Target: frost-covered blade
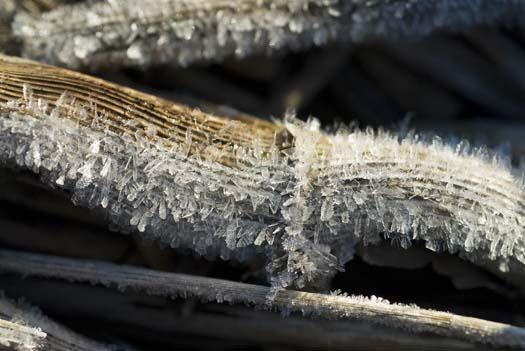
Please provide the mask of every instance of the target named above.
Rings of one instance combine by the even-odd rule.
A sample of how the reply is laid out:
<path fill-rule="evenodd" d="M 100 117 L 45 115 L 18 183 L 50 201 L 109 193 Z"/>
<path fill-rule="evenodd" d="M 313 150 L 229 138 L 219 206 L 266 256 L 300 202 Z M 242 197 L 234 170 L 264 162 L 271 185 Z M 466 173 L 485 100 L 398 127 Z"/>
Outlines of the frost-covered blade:
<path fill-rule="evenodd" d="M 29 351 L 33 351 L 41 349 L 47 334 L 36 328 L 30 327 L 25 325 L 20 322 L 7 320 L 0 318 L 0 347 L 9 349 L 10 350 Z"/>
<path fill-rule="evenodd" d="M 304 123 L 292 118 L 281 125 L 255 120 L 235 121 L 219 118 L 78 73 L 5 56 L 0 58 L 0 160 L 39 173 L 47 184 L 70 191 L 74 202 L 82 206 L 102 208 L 114 224 L 123 232 L 135 230 L 176 247 L 188 247 L 201 254 L 249 260 L 258 254 L 268 257 L 268 271 L 274 286 L 303 285 L 331 276 L 352 258 L 355 244 L 371 245 L 388 238 L 406 248 L 415 240 L 423 242 L 429 250 L 451 252 L 505 275 L 507 271 L 522 277 L 524 273 L 525 195 L 523 178 L 497 157 L 463 143 L 451 146 L 438 139 L 423 141 L 415 134 L 404 137 L 381 131 L 347 131 L 333 135 L 322 132 L 315 123 Z"/>
<path fill-rule="evenodd" d="M 48 11 L 58 6 L 68 0 L 26 0 L 22 1 L 16 0 L 3 0 L 0 4 L 0 52 L 11 54 L 18 53 L 20 48 L 18 42 L 13 35 L 11 25 L 14 18 L 17 13 L 25 13 L 29 15 L 37 16 L 44 11 Z"/>
<path fill-rule="evenodd" d="M 37 17 L 20 14 L 13 25 L 15 33 L 23 42 L 25 56 L 42 61 L 71 68 L 95 68 L 103 66 L 147 66 L 152 64 L 167 63 L 185 66 L 198 61 L 218 61 L 230 57 L 244 57 L 255 54 L 267 54 L 324 45 L 336 42 L 343 43 L 358 42 L 375 38 L 400 39 L 421 37 L 437 30 L 460 31 L 478 24 L 519 23 L 524 12 L 523 2 L 516 0 L 414 0 L 408 1 L 372 0 L 244 0 L 240 1 L 218 0 L 114 0 L 91 2 L 62 7 Z"/>
<path fill-rule="evenodd" d="M 124 350 L 126 348 L 119 348 L 115 345 L 107 345 L 81 335 L 58 323 L 44 315 L 38 308 L 20 303 L 16 303 L 7 298 L 1 292 L 0 297 L 0 347 L 5 346 L 8 350 L 27 351 L 47 350 L 52 351 L 95 351 Z"/>
<path fill-rule="evenodd" d="M 261 309 L 276 310 L 285 313 L 298 313 L 308 317 L 341 321 L 352 320 L 371 324 L 377 327 L 385 326 L 403 330 L 412 333 L 426 333 L 457 338 L 472 343 L 473 348 L 491 346 L 499 349 L 504 348 L 525 349 L 525 329 L 507 324 L 421 308 L 416 306 L 394 303 L 379 297 L 350 296 L 336 291 L 326 294 L 313 293 L 284 289 L 275 289 L 265 286 L 242 283 L 207 277 L 159 271 L 134 266 L 109 263 L 101 261 L 76 259 L 6 250 L 0 250 L 0 268 L 6 271 L 27 276 L 59 279 L 74 282 L 83 282 L 117 288 L 121 291 L 127 290 L 145 292 L 154 296 L 163 296 L 173 298 L 186 298 L 193 297 L 202 301 L 235 304 L 243 304 Z"/>

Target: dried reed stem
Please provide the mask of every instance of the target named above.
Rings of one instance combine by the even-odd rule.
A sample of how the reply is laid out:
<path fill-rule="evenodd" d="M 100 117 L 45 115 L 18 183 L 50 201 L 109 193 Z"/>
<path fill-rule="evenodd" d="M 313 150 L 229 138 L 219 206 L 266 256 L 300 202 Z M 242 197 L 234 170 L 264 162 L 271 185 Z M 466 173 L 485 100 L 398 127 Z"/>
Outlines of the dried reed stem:
<path fill-rule="evenodd" d="M 65 327 L 42 315 L 39 310 L 25 306 L 19 306 L 4 297 L 0 298 L 0 329 L 13 324 L 4 320 L 18 321 L 24 325 L 13 326 L 13 337 L 18 339 L 22 350 L 38 350 L 40 349 L 52 351 L 106 351 L 114 349 L 110 346 L 99 343 L 81 335 Z M 14 344 L 16 350 L 20 350 L 17 346 L 17 340 L 6 339 L 1 330 L 0 335 L 0 341 L 4 341 Z"/>
<path fill-rule="evenodd" d="M 17 19 L 14 26 L 16 34 L 24 42 L 24 55 L 43 61 L 72 68 L 85 68 L 94 69 L 101 66 L 121 66 L 138 65 L 144 67 L 152 64 L 165 63 L 187 65 L 197 61 L 218 61 L 228 57 L 244 57 L 249 55 L 301 49 L 333 42 L 346 42 L 361 41 L 373 38 L 414 38 L 423 36 L 437 30 L 460 31 L 477 24 L 487 24 L 521 22 L 522 1 L 510 0 L 503 1 L 483 0 L 468 1 L 446 0 L 388 1 L 384 0 L 367 1 L 353 0 L 242 0 L 233 3 L 229 1 L 173 0 L 112 0 L 65 6 L 36 18 L 22 14 Z"/>
<path fill-rule="evenodd" d="M 31 351 L 40 349 L 47 335 L 38 329 L 21 324 L 20 322 L 16 322 L 0 319 L 0 350 L 4 347 L 15 350 L 26 351 Z"/>
<path fill-rule="evenodd" d="M 90 207 L 102 207 L 121 231 L 139 230 L 150 237 L 160 239 L 175 247 L 188 247 L 200 253 L 247 260 L 265 253 L 269 258 L 268 270 L 274 286 L 303 285 L 330 276 L 351 258 L 356 244 L 376 244 L 387 238 L 407 248 L 413 240 L 422 240 L 428 249 L 456 253 L 475 263 L 520 275 L 524 275 L 525 251 L 525 194 L 523 180 L 502 158 L 464 143 L 450 145 L 439 139 L 425 140 L 411 133 L 404 137 L 383 131 L 342 131 L 334 135 L 325 134 L 314 124 L 288 118 L 283 125 L 255 120 L 233 121 L 213 116 L 78 73 L 19 59 L 0 57 L 0 159 L 41 174 L 48 184 L 72 191 L 75 203 Z"/>
<path fill-rule="evenodd" d="M 351 319 L 404 329 L 413 332 L 428 332 L 501 347 L 525 348 L 525 330 L 505 324 L 456 315 L 449 313 L 422 309 L 412 305 L 391 304 L 383 299 L 374 297 L 370 298 L 327 295 L 288 290 L 273 291 L 268 287 L 175 273 L 163 272 L 142 268 L 90 260 L 72 259 L 6 250 L 0 250 L 0 268 L 5 271 L 30 276 L 63 279 L 74 282 L 87 282 L 126 289 L 143 291 L 153 295 L 176 297 L 196 297 L 204 301 L 238 303 L 288 312 L 300 312 L 306 315 L 330 319 Z"/>

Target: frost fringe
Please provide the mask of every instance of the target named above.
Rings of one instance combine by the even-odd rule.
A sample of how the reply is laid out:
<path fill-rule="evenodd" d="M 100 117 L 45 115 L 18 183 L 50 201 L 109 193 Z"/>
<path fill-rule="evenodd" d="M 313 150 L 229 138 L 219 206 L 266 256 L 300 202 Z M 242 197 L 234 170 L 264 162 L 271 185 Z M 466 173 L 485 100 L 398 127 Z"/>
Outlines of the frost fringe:
<path fill-rule="evenodd" d="M 17 321 L 14 322 L 0 318 L 0 347 L 5 347 L 9 349 L 20 351 L 33 351 L 41 349 L 44 341 L 47 335 L 39 329 L 26 326 L 22 323 Z"/>
<path fill-rule="evenodd" d="M 284 149 L 278 144 L 267 144 L 242 134 L 243 124 L 225 124 L 221 131 L 202 136 L 204 125 L 193 124 L 191 116 L 174 116 L 176 123 L 188 123 L 184 137 L 175 129 L 154 127 L 152 120 L 135 113 L 131 104 L 126 118 L 117 123 L 99 107 L 78 102 L 81 97 L 90 102 L 90 91 L 72 94 L 65 92 L 51 104 L 25 85 L 20 99 L 10 98 L 0 105 L 0 159 L 41 174 L 45 183 L 72 191 L 73 202 L 83 206 L 103 208 L 116 229 L 125 232 L 137 230 L 174 247 L 188 247 L 201 254 L 246 260 L 264 253 L 269 259 L 268 271 L 274 286 L 303 285 L 331 276 L 353 257 L 353 246 L 375 244 L 387 238 L 406 248 L 415 240 L 423 241 L 428 249 L 456 253 L 478 264 L 496 266 L 503 272 L 524 273 L 525 192 L 523 182 L 504 161 L 482 149 L 473 149 L 465 142 L 451 147 L 437 138 L 427 143 L 411 133 L 404 138 L 384 131 L 353 131 L 330 135 L 320 131 L 314 123 L 305 124 L 290 118 L 284 124 L 294 138 L 293 148 Z M 222 135 L 234 134 L 239 141 L 228 144 L 216 140 Z M 137 94 L 116 87 L 112 94 Z"/>
<path fill-rule="evenodd" d="M 392 304 L 388 301 L 378 297 L 348 296 L 337 296 L 337 294 L 320 294 L 286 290 L 273 291 L 268 287 L 176 273 L 161 272 L 143 268 L 82 259 L 75 259 L 5 250 L 0 250 L 0 268 L 6 271 L 29 276 L 64 279 L 73 282 L 87 282 L 125 290 L 142 291 L 152 295 L 179 298 L 195 297 L 207 302 L 218 302 L 239 303 L 271 310 L 275 309 L 287 314 L 297 312 L 310 317 L 338 320 L 353 320 L 402 329 L 413 333 L 430 332 L 438 335 L 455 337 L 472 342 L 482 343 L 498 347 L 513 347 L 519 349 L 525 349 L 525 330 L 510 325 L 420 308 L 414 305 Z M 270 302 L 267 297 L 271 294 L 275 296 Z"/>
<path fill-rule="evenodd" d="M 57 350 L 66 351 L 70 350 L 81 351 L 118 351 L 119 347 L 112 345 L 106 345 L 85 337 L 59 324 L 43 315 L 39 309 L 22 302 L 16 303 L 8 299 L 1 292 L 0 297 L 0 344 L 13 347 L 13 345 L 15 350 L 23 351 L 46 350 L 53 351 Z M 16 329 L 13 329 L 13 334 L 5 334 L 4 327 L 7 320 L 16 325 Z"/>
<path fill-rule="evenodd" d="M 23 52 L 26 57 L 71 68 L 96 68 L 100 66 L 145 66 L 162 63 L 178 64 L 183 66 L 199 61 L 219 61 L 229 57 L 244 57 L 256 54 L 269 54 L 282 51 L 295 50 L 337 42 L 358 42 L 376 38 L 398 39 L 403 38 L 418 38 L 438 30 L 461 31 L 480 24 L 521 24 L 525 6 L 521 0 L 412 0 L 408 1 L 368 0 L 247 0 L 233 2 L 226 0 L 113 0 L 82 3 L 58 8 L 35 18 L 23 13 L 17 17 L 13 26 L 15 34 L 23 41 Z"/>

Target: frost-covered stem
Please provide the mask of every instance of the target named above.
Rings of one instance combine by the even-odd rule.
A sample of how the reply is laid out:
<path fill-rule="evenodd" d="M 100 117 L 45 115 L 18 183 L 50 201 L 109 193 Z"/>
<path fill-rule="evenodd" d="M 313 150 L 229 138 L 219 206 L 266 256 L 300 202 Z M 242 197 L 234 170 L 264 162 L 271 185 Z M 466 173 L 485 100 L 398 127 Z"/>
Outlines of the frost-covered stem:
<path fill-rule="evenodd" d="M 19 306 L 6 298 L 1 296 L 0 301 L 0 318 L 19 322 L 27 326 L 25 330 L 26 335 L 45 340 L 33 340 L 38 344 L 28 348 L 22 348 L 22 350 L 38 350 L 41 346 L 44 350 L 55 351 L 105 351 L 114 350 L 114 347 L 105 345 L 98 342 L 94 341 L 71 330 L 42 315 L 39 310 L 28 306 Z M 26 340 L 23 345 L 33 345 L 30 340 Z M 2 331 L 0 331 L 0 342 L 3 338 Z M 29 334 L 26 330 L 36 328 Z M 0 324 L 0 328 L 3 328 L 2 324 Z M 17 330 L 22 331 L 22 329 Z"/>
<path fill-rule="evenodd" d="M 75 72 L 41 64 L 36 62 L 0 54 L 0 104 L 19 98 L 24 98 L 23 92 L 30 93 L 26 88 L 33 89 L 34 102 L 51 103 L 51 107 L 58 107 L 55 112 L 56 117 L 71 119 L 83 126 L 89 126 L 96 129 L 99 123 L 103 123 L 107 133 L 111 131 L 119 134 L 128 132 L 142 135 L 153 141 L 160 138 L 168 146 L 190 142 L 204 145 L 214 142 L 223 145 L 219 159 L 224 160 L 237 158 L 231 146 L 244 147 L 253 147 L 255 142 L 259 142 L 262 151 L 267 152 L 277 143 L 283 143 L 279 134 L 285 132 L 284 127 L 251 117 L 242 118 L 242 123 L 204 113 L 181 104 L 171 102 L 96 78 Z M 192 148 L 187 151 L 191 154 L 196 151 Z M 35 76 L 35 70 L 41 72 Z"/>
<path fill-rule="evenodd" d="M 175 334 L 195 335 L 221 339 L 236 343 L 253 343 L 293 348 L 302 348 L 307 345 L 312 349 L 385 351 L 444 351 L 465 351 L 469 350 L 486 351 L 495 349 L 455 338 L 424 334 L 411 334 L 399 329 L 384 327 L 352 320 L 325 320 L 304 318 L 299 315 L 289 315 L 285 318 L 279 314 L 238 305 L 216 304 L 199 305 L 194 309 L 195 300 L 189 299 L 173 304 L 160 296 L 154 306 L 150 305 L 152 297 L 139 294 L 123 294 L 112 289 L 84 284 L 72 284 L 64 281 L 25 277 L 10 276 L 0 277 L 0 284 L 9 286 L 8 291 L 14 296 L 23 296 L 45 309 L 59 314 L 65 318 L 83 318 L 108 324 L 116 327 L 120 325 L 133 326 L 138 330 L 154 331 L 155 339 Z M 63 299 L 56 296 L 76 297 Z M 141 337 L 140 332 L 133 336 Z"/>
<path fill-rule="evenodd" d="M 2 347 L 6 347 L 9 349 L 21 351 L 31 351 L 40 349 L 43 344 L 47 334 L 38 329 L 24 325 L 17 321 L 11 321 L 0 319 L 0 349 L 5 349 Z"/>
<path fill-rule="evenodd" d="M 335 296 L 289 290 L 274 291 L 268 287 L 228 281 L 219 279 L 156 271 L 144 268 L 108 263 L 100 261 L 75 259 L 5 250 L 0 250 L 0 269 L 7 272 L 38 277 L 56 278 L 79 282 L 87 282 L 124 289 L 141 290 L 153 295 L 176 297 L 196 297 L 206 301 L 241 303 L 289 312 L 300 312 L 309 316 L 333 319 L 354 319 L 403 329 L 413 332 L 429 332 L 502 347 L 525 348 L 525 329 L 501 323 L 494 322 L 437 311 L 422 309 L 412 305 L 391 304 L 387 301 L 375 297 L 369 298 L 357 296 Z"/>
<path fill-rule="evenodd" d="M 2 0 L 0 4 L 0 52 L 13 54 L 18 53 L 19 47 L 19 43 L 15 38 L 12 32 L 11 24 L 16 13 L 24 13 L 38 16 L 42 11 L 50 10 L 67 1 L 68 0 Z"/>
<path fill-rule="evenodd" d="M 383 131 L 342 131 L 334 135 L 326 134 L 314 123 L 304 123 L 292 118 L 283 124 L 274 124 L 250 118 L 240 121 L 220 118 L 82 74 L 25 60 L 1 56 L 0 66 L 0 159 L 10 165 L 29 169 L 41 175 L 46 183 L 72 192 L 73 201 L 82 206 L 102 208 L 119 231 L 128 232 L 135 229 L 149 237 L 162 240 L 174 247 L 187 247 L 201 254 L 250 260 L 256 255 L 266 255 L 273 286 L 302 285 L 328 278 L 352 257 L 355 244 L 376 244 L 385 238 L 396 241 L 406 248 L 415 240 L 422 241 L 428 249 L 458 254 L 478 264 L 519 275 L 525 275 L 525 195 L 523 178 L 499 157 L 464 142 L 452 145 L 439 139 L 423 140 L 414 133 L 403 136 Z"/>
<path fill-rule="evenodd" d="M 11 22 L 15 13 L 17 6 L 16 1 L 12 0 L 4 0 L 0 5 L 0 52 L 6 52 L 10 51 L 13 43 L 11 42 L 13 41 L 11 29 Z"/>
<path fill-rule="evenodd" d="M 217 61 L 230 56 L 242 57 L 257 54 L 319 46 L 332 42 L 348 42 L 365 40 L 371 37 L 406 38 L 419 37 L 440 29 L 458 31 L 477 24 L 488 24 L 520 22 L 524 4 L 518 0 L 474 0 L 470 1 L 444 0 L 391 1 L 383 0 L 368 1 L 354 0 L 245 0 L 232 2 L 225 0 L 204 1 L 200 0 L 114 0 L 101 1 L 62 7 L 36 18 L 24 15 L 18 17 L 14 26 L 15 32 L 24 43 L 24 54 L 29 57 L 72 68 L 120 65 L 147 65 L 166 62 L 186 65 L 198 61 Z"/>

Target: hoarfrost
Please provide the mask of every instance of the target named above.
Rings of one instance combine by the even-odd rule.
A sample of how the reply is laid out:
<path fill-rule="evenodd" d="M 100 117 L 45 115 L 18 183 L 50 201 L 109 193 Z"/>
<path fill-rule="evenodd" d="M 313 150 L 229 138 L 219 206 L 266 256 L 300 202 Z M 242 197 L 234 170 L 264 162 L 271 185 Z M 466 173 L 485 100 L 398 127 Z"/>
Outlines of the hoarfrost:
<path fill-rule="evenodd" d="M 243 57 L 255 54 L 267 54 L 284 50 L 294 50 L 336 42 L 357 42 L 379 37 L 392 39 L 421 37 L 437 30 L 460 31 L 478 24 L 513 23 L 521 24 L 524 6 L 521 0 L 472 0 L 468 1 L 446 0 L 413 0 L 407 1 L 371 0 L 246 0 L 234 2 L 226 0 L 203 1 L 199 0 L 113 0 L 90 2 L 60 7 L 36 18 L 24 13 L 18 14 L 13 25 L 14 34 L 23 42 L 24 55 L 37 60 L 73 68 L 118 65 L 144 66 L 161 63 L 174 63 L 183 66 L 199 61 L 217 61 L 229 57 Z"/>
<path fill-rule="evenodd" d="M 164 241 L 173 247 L 189 247 L 202 254 L 247 260 L 255 254 L 267 254 L 269 275 L 274 287 L 311 284 L 333 274 L 352 258 L 355 244 L 371 245 L 388 238 L 407 248 L 413 240 L 423 241 L 428 249 L 459 254 L 476 263 L 490 262 L 504 271 L 525 264 L 525 192 L 520 177 L 507 167 L 507 163 L 481 149 L 468 150 L 460 145 L 449 145 L 437 139 L 426 142 L 412 132 L 400 139 L 396 134 L 383 131 L 355 131 L 330 135 L 321 131 L 317 122 L 303 123 L 289 116 L 284 125 L 294 138 L 293 148 L 287 151 L 265 150 L 255 140 L 251 146 L 234 145 L 236 159 L 232 165 L 218 163 L 221 154 L 214 141 L 195 140 L 188 131 L 185 142 L 169 144 L 149 129 L 124 132 L 112 131 L 105 123 L 104 112 L 91 105 L 79 106 L 63 95 L 55 105 L 34 97 L 27 86 L 23 98 L 0 105 L 0 159 L 40 173 L 53 186 L 71 190 L 73 202 L 84 206 L 105 208 L 111 222 L 124 232 L 138 230 L 148 237 Z M 86 116 L 99 114 L 87 123 Z M 275 152 L 279 157 L 267 157 Z"/>
<path fill-rule="evenodd" d="M 107 345 L 87 338 L 59 324 L 42 314 L 38 308 L 29 305 L 23 301 L 14 302 L 4 296 L 3 292 L 0 292 L 0 322 L 7 320 L 18 325 L 15 330 L 4 329 L 4 323 L 0 323 L 0 345 L 5 346 L 10 350 L 28 351 L 45 350 L 69 349 L 82 350 L 97 350 L 104 351 L 124 349 L 116 345 Z"/>
<path fill-rule="evenodd" d="M 280 288 L 276 286 L 270 287 L 183 274 L 162 272 L 143 268 L 90 260 L 82 260 L 5 250 L 0 250 L 0 264 L 5 271 L 37 277 L 44 277 L 110 286 L 115 286 L 120 290 L 142 291 L 155 296 L 164 296 L 174 298 L 186 298 L 193 297 L 205 302 L 234 303 L 242 303 L 256 308 L 279 311 L 284 315 L 299 313 L 310 317 L 337 320 L 356 320 L 362 323 L 398 328 L 414 333 L 428 332 L 439 335 L 452 337 L 496 347 L 523 349 L 525 344 L 525 329 L 510 325 L 420 308 L 413 304 L 409 305 L 394 303 L 376 296 L 352 296 L 337 290 L 328 294 L 319 294 Z"/>

